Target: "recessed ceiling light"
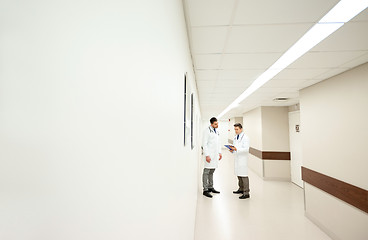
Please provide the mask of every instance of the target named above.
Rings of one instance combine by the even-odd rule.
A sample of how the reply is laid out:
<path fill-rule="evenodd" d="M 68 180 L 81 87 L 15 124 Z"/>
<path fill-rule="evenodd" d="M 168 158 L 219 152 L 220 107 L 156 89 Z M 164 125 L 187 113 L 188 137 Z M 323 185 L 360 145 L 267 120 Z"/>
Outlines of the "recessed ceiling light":
<path fill-rule="evenodd" d="M 281 97 L 277 98 L 274 98 L 273 101 L 278 102 L 285 102 L 289 100 L 289 98 Z"/>
<path fill-rule="evenodd" d="M 269 68 L 256 79 L 252 84 L 221 113 L 217 116 L 220 118 L 257 90 L 259 88 L 279 73 L 284 69 L 319 43 L 342 26 L 348 21 L 365 9 L 368 5 L 368 0 L 342 0 L 337 4 L 317 23 L 304 35 L 290 48 Z"/>

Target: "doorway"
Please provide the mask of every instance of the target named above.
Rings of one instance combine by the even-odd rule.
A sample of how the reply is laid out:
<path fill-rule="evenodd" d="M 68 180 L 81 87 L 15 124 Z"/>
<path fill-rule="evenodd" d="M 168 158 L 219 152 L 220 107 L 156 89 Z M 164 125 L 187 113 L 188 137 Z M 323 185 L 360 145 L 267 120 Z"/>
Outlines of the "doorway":
<path fill-rule="evenodd" d="M 289 138 L 290 142 L 291 162 L 291 181 L 302 188 L 303 188 L 303 182 L 301 177 L 302 157 L 302 147 L 301 138 L 300 115 L 300 111 L 295 111 L 293 112 L 289 112 Z"/>

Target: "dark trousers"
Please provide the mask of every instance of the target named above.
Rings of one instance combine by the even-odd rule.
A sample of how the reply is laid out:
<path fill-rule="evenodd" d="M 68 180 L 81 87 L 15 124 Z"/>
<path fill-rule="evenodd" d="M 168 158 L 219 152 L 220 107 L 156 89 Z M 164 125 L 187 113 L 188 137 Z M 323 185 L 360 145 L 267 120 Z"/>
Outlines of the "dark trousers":
<path fill-rule="evenodd" d="M 247 177 L 242 177 L 238 176 L 238 180 L 239 190 L 246 194 L 249 194 L 250 191 L 249 186 L 249 178 Z"/>
<path fill-rule="evenodd" d="M 213 174 L 215 171 L 215 169 L 210 169 L 204 168 L 203 175 L 202 174 L 203 187 L 203 191 L 208 191 L 209 189 L 213 189 Z"/>

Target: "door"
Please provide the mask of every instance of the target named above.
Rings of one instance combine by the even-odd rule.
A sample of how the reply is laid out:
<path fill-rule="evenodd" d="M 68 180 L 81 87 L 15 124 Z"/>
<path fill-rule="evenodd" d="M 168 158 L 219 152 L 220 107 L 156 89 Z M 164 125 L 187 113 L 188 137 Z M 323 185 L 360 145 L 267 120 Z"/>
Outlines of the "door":
<path fill-rule="evenodd" d="M 297 185 L 303 188 L 303 182 L 301 177 L 302 155 L 301 132 L 302 130 L 300 126 L 300 111 L 296 111 L 294 112 L 289 112 L 289 138 L 290 142 L 291 162 L 291 181 Z"/>

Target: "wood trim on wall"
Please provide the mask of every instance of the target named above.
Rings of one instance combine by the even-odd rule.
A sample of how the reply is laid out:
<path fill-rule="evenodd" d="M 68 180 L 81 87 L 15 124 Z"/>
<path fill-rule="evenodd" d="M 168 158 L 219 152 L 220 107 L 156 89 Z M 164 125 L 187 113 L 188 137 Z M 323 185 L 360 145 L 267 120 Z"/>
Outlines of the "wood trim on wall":
<path fill-rule="evenodd" d="M 261 159 L 268 160 L 291 160 L 291 157 L 290 152 L 285 152 L 267 151 L 261 151 L 257 149 L 250 147 L 249 150 L 250 153 L 255 156 Z"/>
<path fill-rule="evenodd" d="M 353 206 L 367 213 L 368 213 L 368 191 L 350 184 L 328 176 L 312 170 L 304 167 L 302 167 L 302 180 L 316 187 Z"/>

